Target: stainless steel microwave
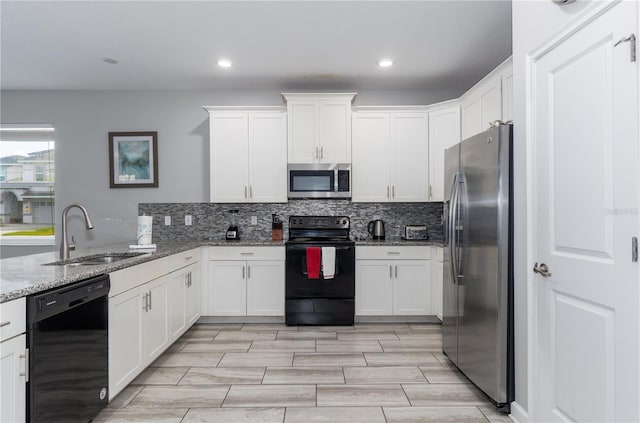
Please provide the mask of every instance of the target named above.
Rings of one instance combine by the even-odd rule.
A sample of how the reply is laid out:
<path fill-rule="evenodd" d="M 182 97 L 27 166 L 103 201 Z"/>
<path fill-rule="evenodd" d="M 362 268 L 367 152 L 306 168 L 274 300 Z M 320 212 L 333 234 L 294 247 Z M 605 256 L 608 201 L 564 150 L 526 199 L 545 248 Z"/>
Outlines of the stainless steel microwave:
<path fill-rule="evenodd" d="M 299 198 L 351 198 L 351 164 L 323 164 L 316 163 L 312 164 L 288 164 L 288 198 L 292 199 Z"/>

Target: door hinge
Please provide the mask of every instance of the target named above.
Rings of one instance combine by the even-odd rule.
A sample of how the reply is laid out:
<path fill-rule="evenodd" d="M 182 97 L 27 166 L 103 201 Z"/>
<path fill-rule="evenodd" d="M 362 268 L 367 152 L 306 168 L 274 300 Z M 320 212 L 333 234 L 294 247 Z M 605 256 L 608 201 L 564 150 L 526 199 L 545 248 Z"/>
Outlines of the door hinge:
<path fill-rule="evenodd" d="M 636 237 L 632 237 L 632 262 L 638 262 L 638 238 Z"/>
<path fill-rule="evenodd" d="M 635 34 L 631 34 L 630 36 L 622 38 L 614 44 L 614 47 L 616 47 L 620 44 L 624 42 L 629 42 L 630 44 L 630 61 L 635 63 L 636 59 L 636 38 Z"/>

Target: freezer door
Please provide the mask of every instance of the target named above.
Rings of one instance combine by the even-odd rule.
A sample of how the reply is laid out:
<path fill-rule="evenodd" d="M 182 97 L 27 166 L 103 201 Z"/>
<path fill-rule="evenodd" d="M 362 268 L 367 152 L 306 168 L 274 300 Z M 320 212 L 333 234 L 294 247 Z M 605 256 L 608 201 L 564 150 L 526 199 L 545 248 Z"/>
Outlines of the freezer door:
<path fill-rule="evenodd" d="M 445 220 L 445 240 L 446 244 L 443 253 L 443 313 L 442 336 L 443 351 L 455 364 L 458 360 L 457 356 L 458 346 L 457 342 L 458 318 L 458 286 L 456 280 L 452 258 L 455 246 L 455 235 L 453 230 L 456 226 L 451 224 L 451 220 L 454 215 L 456 187 L 458 183 L 459 160 L 460 144 L 445 150 L 445 166 L 444 170 L 445 192 L 444 212 Z"/>
<path fill-rule="evenodd" d="M 458 301 L 458 367 L 480 388 L 498 403 L 507 402 L 508 334 L 508 274 L 509 188 L 509 145 L 510 125 L 504 125 L 470 138 L 461 143 L 460 164 L 463 181 L 460 194 L 461 242 L 458 288 L 459 292 Z"/>

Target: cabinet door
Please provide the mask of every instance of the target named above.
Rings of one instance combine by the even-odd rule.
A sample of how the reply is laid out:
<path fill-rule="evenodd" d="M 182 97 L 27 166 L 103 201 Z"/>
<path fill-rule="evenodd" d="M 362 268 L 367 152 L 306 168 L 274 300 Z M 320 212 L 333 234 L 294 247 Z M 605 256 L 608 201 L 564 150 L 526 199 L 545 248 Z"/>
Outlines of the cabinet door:
<path fill-rule="evenodd" d="M 461 138 L 465 139 L 481 132 L 483 127 L 482 124 L 482 117 L 481 102 L 479 97 L 473 97 L 475 98 L 465 99 L 462 104 L 462 119 L 461 132 L 462 130 Z"/>
<path fill-rule="evenodd" d="M 178 338 L 184 331 L 186 322 L 185 318 L 186 296 L 188 280 L 188 272 L 183 269 L 171 274 L 168 284 L 168 314 L 167 319 L 168 323 L 169 337 L 172 341 Z"/>
<path fill-rule="evenodd" d="M 374 315 L 378 316 L 387 315 L 392 315 L 393 310 L 392 303 L 392 261 L 364 260 L 356 260 L 356 292 L 355 299 L 356 315 Z"/>
<path fill-rule="evenodd" d="M 209 314 L 213 316 L 246 316 L 246 274 L 245 261 L 210 261 L 209 266 Z"/>
<path fill-rule="evenodd" d="M 287 149 L 286 126 L 286 115 L 282 113 L 257 112 L 249 114 L 249 200 L 255 202 L 287 202 Z"/>
<path fill-rule="evenodd" d="M 247 316 L 284 316 L 284 303 L 285 297 L 284 280 L 285 276 L 284 267 L 284 261 L 249 261 L 247 264 Z"/>
<path fill-rule="evenodd" d="M 186 293 L 185 319 L 187 328 L 194 324 L 200 316 L 200 300 L 201 284 L 200 263 L 188 267 L 187 277 L 189 282 L 187 286 Z"/>
<path fill-rule="evenodd" d="M 326 163 L 351 163 L 351 105 L 350 101 L 342 101 L 338 102 L 330 101 L 320 101 L 318 104 L 318 139 L 317 144 L 319 148 L 319 161 Z"/>
<path fill-rule="evenodd" d="M 434 314 L 442 321 L 443 305 L 443 247 L 432 247 L 431 273 L 432 293 L 432 303 L 431 301 L 432 308 L 430 314 Z"/>
<path fill-rule="evenodd" d="M 211 202 L 246 202 L 248 198 L 248 118 L 246 112 L 220 112 L 210 114 L 210 194 Z"/>
<path fill-rule="evenodd" d="M 109 400 L 113 399 L 122 389 L 128 385 L 143 368 L 142 349 L 142 332 L 143 292 L 142 287 L 126 291 L 109 299 Z"/>
<path fill-rule="evenodd" d="M 398 260 L 393 263 L 393 315 L 426 315 L 431 314 L 431 289 L 430 260 Z"/>
<path fill-rule="evenodd" d="M 435 111 L 429 113 L 429 156 L 430 160 L 429 173 L 429 184 L 430 190 L 429 201 L 444 201 L 444 151 L 460 141 L 460 108 L 458 105 L 444 109 Z"/>
<path fill-rule="evenodd" d="M 168 277 L 163 277 L 148 283 L 144 286 L 145 292 L 149 294 L 146 311 L 143 311 L 142 320 L 142 341 L 143 363 L 145 366 L 149 364 L 163 352 L 168 343 L 168 326 L 167 322 L 168 308 L 167 299 L 168 289 Z"/>
<path fill-rule="evenodd" d="M 401 202 L 423 202 L 428 201 L 429 168 L 428 145 L 428 114 L 424 112 L 399 113 L 391 113 L 390 139 L 391 151 L 391 193 L 392 201 Z"/>
<path fill-rule="evenodd" d="M 307 102 L 293 101 L 287 101 L 288 119 L 288 163 L 313 163 L 317 161 L 319 157 L 316 147 L 316 117 L 317 103 L 312 101 Z"/>
<path fill-rule="evenodd" d="M 0 343 L 0 421 L 5 422 L 25 422 L 26 400 L 26 382 L 25 375 L 27 365 L 25 356 L 26 336 L 23 334 Z"/>
<path fill-rule="evenodd" d="M 388 113 L 356 112 L 353 116 L 353 150 L 352 173 L 352 202 L 385 202 L 390 201 L 391 188 L 389 182 L 389 137 L 390 125 Z"/>

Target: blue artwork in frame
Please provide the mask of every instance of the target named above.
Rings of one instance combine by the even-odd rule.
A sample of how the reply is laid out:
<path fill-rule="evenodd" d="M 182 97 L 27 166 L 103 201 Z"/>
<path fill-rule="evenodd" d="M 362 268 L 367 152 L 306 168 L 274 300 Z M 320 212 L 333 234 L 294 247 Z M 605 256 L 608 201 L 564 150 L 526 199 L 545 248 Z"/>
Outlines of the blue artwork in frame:
<path fill-rule="evenodd" d="M 158 187 L 157 136 L 157 132 L 109 132 L 110 188 Z"/>

